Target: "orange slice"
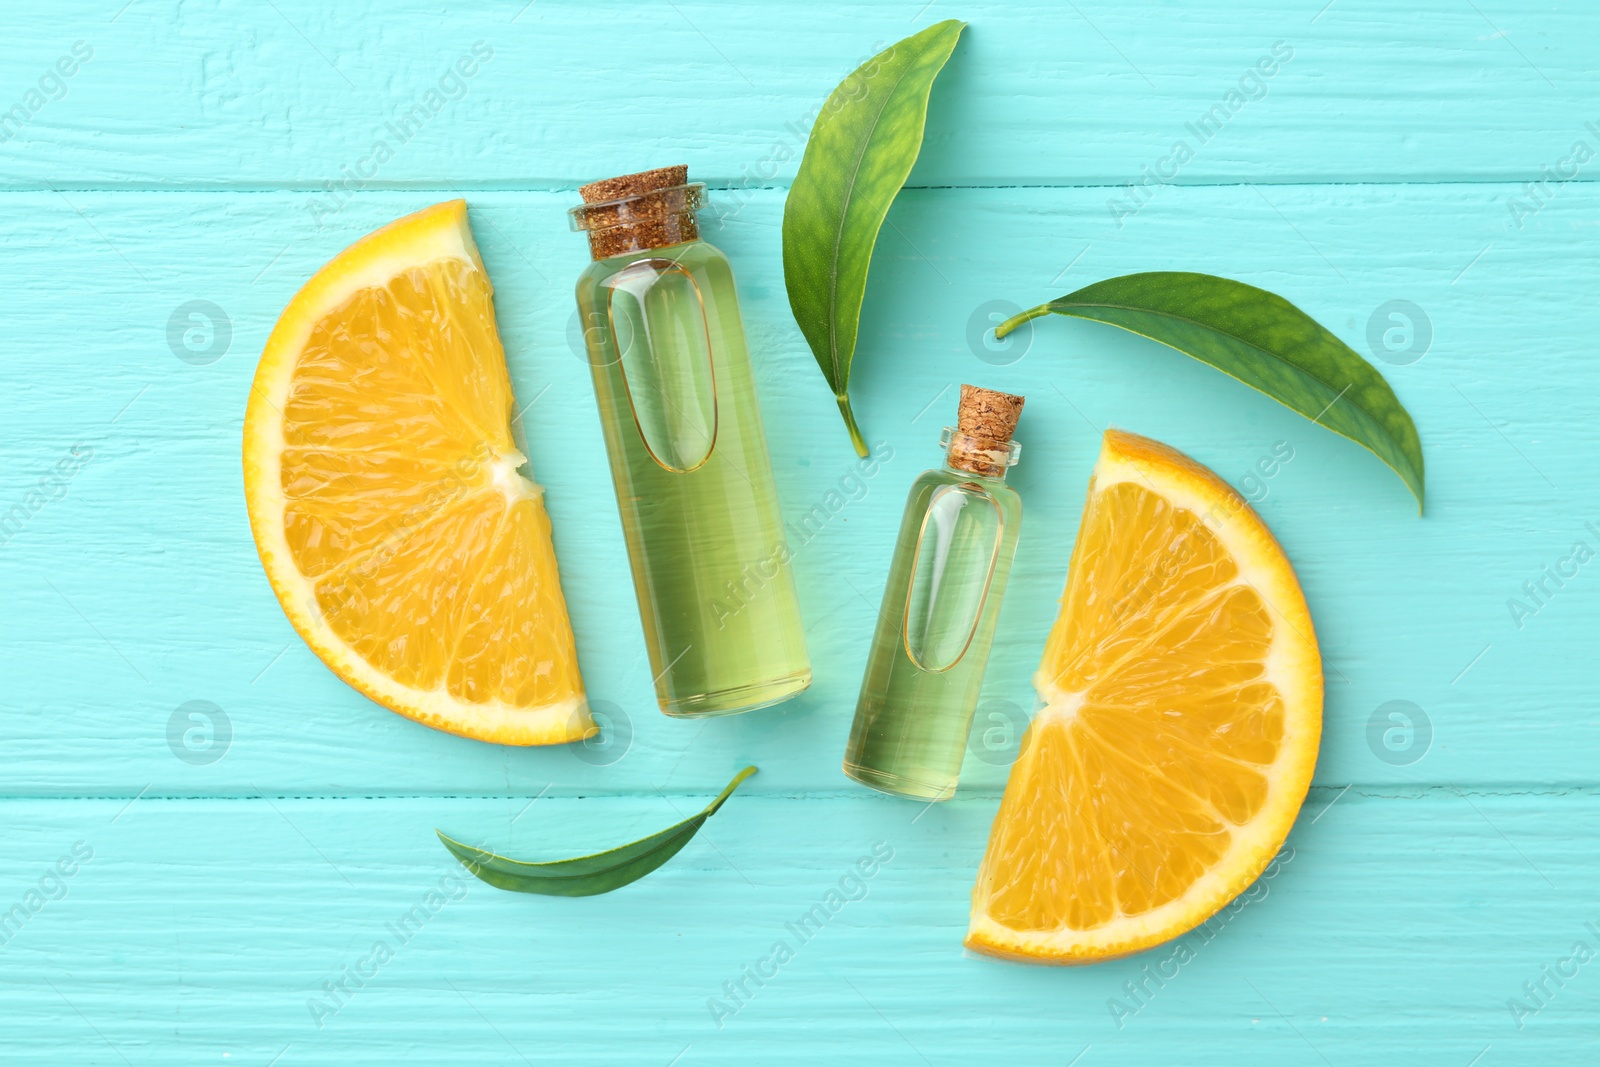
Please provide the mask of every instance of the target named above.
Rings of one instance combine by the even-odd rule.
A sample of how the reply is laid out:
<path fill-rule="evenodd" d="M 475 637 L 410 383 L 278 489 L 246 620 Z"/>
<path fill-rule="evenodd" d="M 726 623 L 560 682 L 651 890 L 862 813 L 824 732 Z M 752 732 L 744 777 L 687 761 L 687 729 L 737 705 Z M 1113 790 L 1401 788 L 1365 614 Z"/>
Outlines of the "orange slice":
<path fill-rule="evenodd" d="M 346 682 L 389 709 L 441 730 L 504 744 L 552 744 L 593 734 L 540 487 L 520 473 L 526 462 L 510 435 L 513 398 L 493 311 L 492 288 L 468 226 L 465 203 L 458 199 L 401 219 L 358 241 L 323 267 L 286 306 L 262 354 L 247 408 L 244 431 L 244 484 L 254 538 L 270 583 L 290 621 L 314 652 Z"/>
<path fill-rule="evenodd" d="M 1034 682 L 1042 703 L 1012 769 L 974 890 L 967 946 L 996 956 L 1050 963 L 1085 963 L 1124 955 L 1170 940 L 1213 915 L 1261 874 L 1287 836 L 1309 786 L 1318 750 L 1323 692 L 1319 652 L 1304 597 L 1287 557 L 1255 512 L 1214 473 L 1168 446 L 1130 434 L 1109 430 L 1093 475 L 1061 606 Z"/>

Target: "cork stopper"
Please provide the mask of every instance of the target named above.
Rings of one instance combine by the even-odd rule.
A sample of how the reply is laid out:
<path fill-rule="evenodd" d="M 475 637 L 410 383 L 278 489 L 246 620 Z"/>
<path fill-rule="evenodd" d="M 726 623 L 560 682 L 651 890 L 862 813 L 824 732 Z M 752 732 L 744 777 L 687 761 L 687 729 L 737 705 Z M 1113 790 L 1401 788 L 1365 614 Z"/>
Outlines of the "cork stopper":
<path fill-rule="evenodd" d="M 990 477 L 1002 476 L 1015 461 L 1019 448 L 1012 438 L 1025 401 L 1024 397 L 962 384 L 956 428 L 948 437 L 947 461 L 951 467 Z"/>
<path fill-rule="evenodd" d="M 586 204 L 570 211 L 574 229 L 587 230 L 592 258 L 597 260 L 635 251 L 652 249 L 698 239 L 699 234 L 695 211 L 703 204 L 703 184 L 687 182 L 687 165 L 675 165 L 596 181 L 581 186 L 579 192 Z"/>
<path fill-rule="evenodd" d="M 596 181 L 580 186 L 579 193 L 586 204 L 596 204 L 638 196 L 661 189 L 687 184 L 687 165 L 674 165 Z"/>

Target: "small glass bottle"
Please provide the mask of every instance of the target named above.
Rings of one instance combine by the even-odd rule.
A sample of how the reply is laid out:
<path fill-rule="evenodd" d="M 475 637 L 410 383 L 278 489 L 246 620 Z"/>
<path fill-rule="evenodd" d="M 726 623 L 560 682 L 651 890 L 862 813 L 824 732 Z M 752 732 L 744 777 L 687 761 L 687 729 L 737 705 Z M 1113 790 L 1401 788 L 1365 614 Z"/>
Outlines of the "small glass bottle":
<path fill-rule="evenodd" d="M 948 799 L 954 794 L 1018 537 L 1022 502 L 1004 478 L 1020 454 L 1020 445 L 1011 439 L 1024 398 L 963 385 L 957 427 L 944 429 L 945 467 L 924 472 L 913 483 L 902 521 L 843 765 L 846 775 L 882 792 L 929 801 Z"/>
<path fill-rule="evenodd" d="M 687 168 L 680 165 L 591 183 L 580 188 L 585 204 L 570 211 L 574 229 L 586 231 L 593 261 L 577 281 L 576 295 L 659 705 L 668 716 L 707 716 L 747 711 L 789 698 L 809 686 L 811 674 L 787 546 L 731 269 L 722 252 L 699 238 L 695 210 L 702 205 L 704 185 L 687 183 Z"/>

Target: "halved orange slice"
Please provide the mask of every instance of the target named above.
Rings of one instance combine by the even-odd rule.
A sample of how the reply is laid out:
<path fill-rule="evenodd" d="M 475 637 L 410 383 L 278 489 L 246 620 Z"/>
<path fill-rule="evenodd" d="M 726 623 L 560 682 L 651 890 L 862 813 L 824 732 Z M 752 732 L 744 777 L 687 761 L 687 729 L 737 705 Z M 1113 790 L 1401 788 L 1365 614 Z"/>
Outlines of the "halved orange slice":
<path fill-rule="evenodd" d="M 465 202 L 457 200 L 420 211 L 370 234 L 330 261 L 293 298 L 279 319 L 259 363 L 244 422 L 244 478 L 253 535 L 270 583 L 290 621 L 314 652 L 344 681 L 390 709 L 444 731 L 506 744 L 553 744 L 582 738 L 596 731 L 587 707 L 540 488 L 521 473 L 526 461 L 511 436 L 513 397 L 494 316 L 491 286 L 468 226 Z"/>
<path fill-rule="evenodd" d="M 1084 963 L 1125 955 L 1173 938 L 1209 918 L 1261 874 L 1288 834 L 1311 781 L 1320 735 L 1324 678 L 1307 604 L 1287 557 L 1251 507 L 1211 471 L 1167 446 L 1132 434 L 1109 430 L 1092 477 L 1062 604 L 1034 682 L 1042 703 L 1012 769 L 974 890 L 967 946 L 992 955 L 1037 962 Z"/>

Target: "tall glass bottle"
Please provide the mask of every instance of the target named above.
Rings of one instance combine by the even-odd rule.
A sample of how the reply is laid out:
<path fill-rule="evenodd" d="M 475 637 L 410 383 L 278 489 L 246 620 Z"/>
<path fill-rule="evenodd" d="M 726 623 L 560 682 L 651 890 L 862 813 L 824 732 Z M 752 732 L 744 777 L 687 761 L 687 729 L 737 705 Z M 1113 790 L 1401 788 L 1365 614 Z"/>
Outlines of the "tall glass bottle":
<path fill-rule="evenodd" d="M 668 716 L 701 716 L 741 712 L 781 701 L 805 689 L 812 679 L 795 588 L 731 267 L 722 252 L 699 238 L 695 211 L 703 202 L 703 185 L 687 183 L 686 167 L 677 166 L 609 179 L 581 187 L 585 204 L 571 211 L 574 229 L 587 231 L 593 261 L 577 280 L 576 295 L 659 705 Z"/>
<path fill-rule="evenodd" d="M 919 475 L 908 496 L 843 765 L 848 776 L 882 792 L 929 801 L 947 799 L 954 794 L 1018 537 L 1022 502 L 1004 478 L 1020 454 L 1020 445 L 1011 439 L 1024 398 L 963 385 L 957 427 L 944 429 L 945 466 Z"/>

